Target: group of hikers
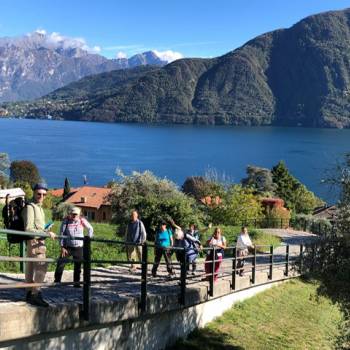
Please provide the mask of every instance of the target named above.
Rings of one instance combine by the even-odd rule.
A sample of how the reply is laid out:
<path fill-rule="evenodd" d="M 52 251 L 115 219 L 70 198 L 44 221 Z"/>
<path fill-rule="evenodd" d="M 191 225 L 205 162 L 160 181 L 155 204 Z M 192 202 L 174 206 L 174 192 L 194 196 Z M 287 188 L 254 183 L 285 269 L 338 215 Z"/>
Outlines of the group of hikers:
<path fill-rule="evenodd" d="M 9 243 L 17 243 L 25 241 L 28 258 L 46 259 L 46 252 L 45 237 L 35 236 L 37 234 L 45 232 L 49 238 L 56 239 L 56 234 L 51 229 L 50 223 L 46 225 L 45 214 L 42 205 L 48 190 L 47 185 L 43 183 L 38 183 L 33 188 L 33 200 L 26 204 L 22 198 L 7 202 L 3 210 L 4 223 L 6 228 L 18 231 L 32 232 L 33 235 L 8 234 Z M 171 219 L 167 221 L 161 221 L 155 236 L 155 244 L 154 261 L 151 273 L 153 277 L 157 277 L 157 271 L 162 257 L 164 257 L 168 274 L 171 278 L 175 274 L 172 262 L 172 256 L 174 252 L 178 261 L 185 259 L 187 272 L 191 269 L 191 273 L 195 276 L 197 264 L 196 260 L 203 249 L 199 230 L 195 224 L 191 223 L 185 231 Z M 69 257 L 73 258 L 74 265 L 73 282 L 73 287 L 80 288 L 81 265 L 83 258 L 83 245 L 84 229 L 91 238 L 94 232 L 91 225 L 81 214 L 80 208 L 73 206 L 61 224 L 59 235 L 64 237 L 59 240 L 61 250 L 54 275 L 56 284 L 61 282 L 65 264 L 69 262 Z M 130 264 L 130 273 L 137 272 L 136 262 L 142 261 L 142 245 L 146 242 L 147 234 L 145 226 L 136 210 L 132 210 L 129 222 L 126 229 L 125 238 L 125 244 L 127 259 Z M 31 261 L 26 263 L 25 276 L 25 282 L 33 285 L 26 289 L 26 301 L 32 305 L 45 307 L 49 305 L 43 298 L 40 287 L 44 281 L 47 270 L 48 263 L 44 261 L 35 262 Z M 219 227 L 216 227 L 213 233 L 204 245 L 213 249 L 208 249 L 205 261 L 205 278 L 209 279 L 214 267 L 214 280 L 218 279 L 218 272 L 224 255 L 224 251 L 227 246 L 227 242 Z M 238 258 L 237 265 L 238 274 L 243 275 L 244 258 L 254 246 L 251 241 L 246 227 L 243 227 L 238 237 L 236 245 Z M 211 229 L 210 225 L 201 232 Z"/>
<path fill-rule="evenodd" d="M 183 258 L 181 254 L 185 254 L 186 272 L 189 272 L 190 266 L 192 275 L 195 275 L 197 265 L 196 261 L 203 248 L 200 237 L 201 233 L 210 230 L 211 224 L 200 232 L 194 222 L 189 225 L 188 229 L 184 230 L 171 219 L 168 221 L 161 221 L 155 236 L 155 242 L 154 263 L 152 269 L 152 276 L 156 278 L 158 267 L 163 256 L 169 277 L 174 276 L 174 270 L 172 264 L 172 256 L 175 251 L 177 261 L 181 262 Z M 131 214 L 131 218 L 126 230 L 125 241 L 128 261 L 131 262 L 130 271 L 132 273 L 136 271 L 135 260 L 140 262 L 142 258 L 142 244 L 146 243 L 147 235 L 145 226 L 140 219 L 137 211 L 133 210 Z M 216 281 L 218 277 L 218 272 L 224 256 L 224 251 L 227 246 L 227 242 L 220 228 L 216 227 L 213 233 L 206 242 L 205 246 L 211 248 L 216 248 L 206 250 L 205 269 L 205 279 L 208 280 L 214 269 L 214 280 Z M 249 251 L 255 248 L 249 236 L 247 227 L 243 226 L 238 236 L 236 245 L 238 258 L 237 263 L 237 271 L 242 277 L 244 270 L 245 257 L 249 254 Z"/>

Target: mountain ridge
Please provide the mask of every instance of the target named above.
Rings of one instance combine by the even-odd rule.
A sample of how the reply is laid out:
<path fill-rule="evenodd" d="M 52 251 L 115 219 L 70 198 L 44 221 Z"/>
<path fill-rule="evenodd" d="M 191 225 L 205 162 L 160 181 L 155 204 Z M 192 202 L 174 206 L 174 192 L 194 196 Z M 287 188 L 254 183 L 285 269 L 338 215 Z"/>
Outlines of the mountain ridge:
<path fill-rule="evenodd" d="M 289 28 L 276 30 L 260 35 L 234 50 L 222 56 L 210 59 L 181 59 L 157 69 L 134 72 L 128 71 L 134 77 L 109 83 L 113 88 L 111 93 L 103 93 L 88 97 L 70 99 L 68 92 L 72 90 L 69 85 L 32 103 L 2 105 L 2 114 L 13 115 L 51 115 L 58 118 L 96 121 L 117 122 L 176 123 L 247 125 L 276 125 L 341 128 L 350 126 L 350 9 L 339 11 L 331 11 L 307 17 Z M 87 83 L 103 84 L 103 80 L 97 75 Z"/>
<path fill-rule="evenodd" d="M 27 100 L 38 98 L 56 89 L 89 75 L 120 69 L 132 68 L 141 65 L 153 65 L 162 66 L 168 62 L 163 61 L 152 51 L 141 53 L 128 58 L 107 59 L 91 49 L 80 39 L 75 39 L 63 37 L 56 33 L 49 35 L 39 32 L 35 32 L 25 36 L 12 38 L 8 37 L 0 38 L 0 102 Z"/>

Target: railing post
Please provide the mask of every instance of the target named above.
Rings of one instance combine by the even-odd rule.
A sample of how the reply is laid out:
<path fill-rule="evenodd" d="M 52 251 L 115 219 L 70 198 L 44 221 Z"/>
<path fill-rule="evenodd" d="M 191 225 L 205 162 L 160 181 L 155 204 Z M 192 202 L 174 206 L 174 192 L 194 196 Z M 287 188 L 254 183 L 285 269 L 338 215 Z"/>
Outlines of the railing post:
<path fill-rule="evenodd" d="M 269 275 L 269 279 L 272 280 L 273 278 L 273 260 L 274 248 L 272 244 L 270 247 L 270 262 Z"/>
<path fill-rule="evenodd" d="M 214 287 L 215 269 L 215 256 L 216 250 L 215 245 L 212 249 L 212 263 L 211 261 L 212 269 L 210 279 L 210 289 L 209 294 L 210 296 L 214 296 Z"/>
<path fill-rule="evenodd" d="M 141 313 L 145 313 L 147 306 L 147 282 L 148 262 L 148 247 L 146 241 L 142 246 L 142 255 L 141 276 L 141 292 L 140 305 L 140 309 Z"/>
<path fill-rule="evenodd" d="M 287 244 L 286 247 L 286 265 L 285 265 L 286 267 L 285 276 L 288 276 L 289 274 L 289 244 Z"/>
<path fill-rule="evenodd" d="M 183 249 L 181 252 L 181 262 L 180 269 L 181 267 L 180 274 L 180 296 L 179 301 L 181 305 L 185 305 L 186 301 L 186 278 L 187 272 L 186 253 L 185 248 L 183 248 Z"/>
<path fill-rule="evenodd" d="M 304 248 L 303 244 L 300 244 L 300 255 L 299 253 L 300 258 L 299 256 L 300 262 L 300 273 L 302 276 L 303 266 L 303 252 Z"/>
<path fill-rule="evenodd" d="M 20 257 L 22 257 L 22 258 L 26 256 L 26 241 L 22 241 L 20 244 Z M 26 267 L 26 263 L 24 262 L 20 262 L 20 271 L 21 273 L 25 273 Z"/>
<path fill-rule="evenodd" d="M 312 244 L 312 255 L 311 268 L 311 272 L 314 272 L 315 268 L 316 252 L 316 244 Z"/>
<path fill-rule="evenodd" d="M 237 249 L 235 246 L 233 249 L 232 270 L 232 279 L 231 288 L 234 290 L 236 290 L 236 285 L 237 267 Z"/>
<path fill-rule="evenodd" d="M 254 245 L 254 254 L 253 258 L 252 271 L 252 284 L 255 284 L 256 276 L 256 248 Z"/>
<path fill-rule="evenodd" d="M 89 321 L 90 317 L 91 301 L 91 240 L 89 236 L 84 236 L 83 255 L 84 260 L 83 267 L 84 265 L 83 278 L 84 282 L 83 289 L 83 317 L 85 321 Z"/>

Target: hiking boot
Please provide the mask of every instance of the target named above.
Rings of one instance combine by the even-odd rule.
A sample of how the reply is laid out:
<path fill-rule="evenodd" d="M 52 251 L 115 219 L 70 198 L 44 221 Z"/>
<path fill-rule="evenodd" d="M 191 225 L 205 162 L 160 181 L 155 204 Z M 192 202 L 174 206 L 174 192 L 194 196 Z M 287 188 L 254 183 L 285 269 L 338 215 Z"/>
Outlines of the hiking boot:
<path fill-rule="evenodd" d="M 44 307 L 48 307 L 49 305 L 42 297 L 42 296 L 40 292 L 36 294 L 31 293 L 28 297 L 27 302 L 28 303 L 35 306 Z"/>
<path fill-rule="evenodd" d="M 157 276 L 156 272 L 152 271 L 152 277 L 157 277 Z"/>

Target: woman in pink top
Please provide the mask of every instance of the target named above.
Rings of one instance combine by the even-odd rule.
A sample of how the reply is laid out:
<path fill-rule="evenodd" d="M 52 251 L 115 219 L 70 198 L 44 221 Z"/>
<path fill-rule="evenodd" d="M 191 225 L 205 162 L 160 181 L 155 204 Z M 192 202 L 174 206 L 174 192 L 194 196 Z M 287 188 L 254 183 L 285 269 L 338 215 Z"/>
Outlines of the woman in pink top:
<path fill-rule="evenodd" d="M 216 281 L 218 277 L 218 271 L 220 267 L 223 258 L 224 252 L 225 247 L 226 249 L 226 240 L 224 236 L 222 236 L 221 230 L 219 227 L 215 228 L 214 232 L 211 238 L 205 243 L 211 248 L 215 247 L 216 248 L 215 252 L 216 252 L 215 256 L 214 277 L 214 281 Z M 207 277 L 208 281 L 210 277 L 211 276 L 207 275 L 212 273 L 213 259 L 213 252 L 211 249 L 209 256 L 208 254 L 206 259 L 205 266 L 205 270 Z"/>

